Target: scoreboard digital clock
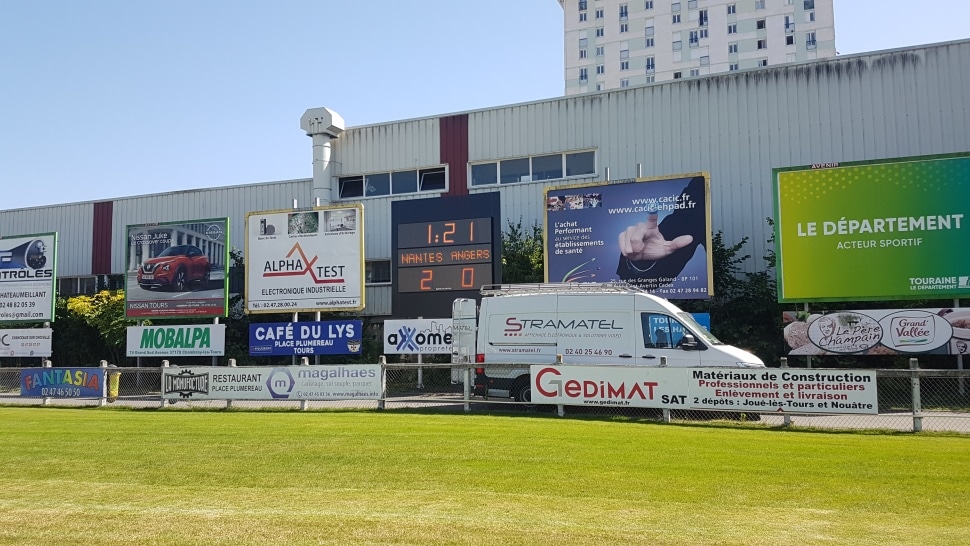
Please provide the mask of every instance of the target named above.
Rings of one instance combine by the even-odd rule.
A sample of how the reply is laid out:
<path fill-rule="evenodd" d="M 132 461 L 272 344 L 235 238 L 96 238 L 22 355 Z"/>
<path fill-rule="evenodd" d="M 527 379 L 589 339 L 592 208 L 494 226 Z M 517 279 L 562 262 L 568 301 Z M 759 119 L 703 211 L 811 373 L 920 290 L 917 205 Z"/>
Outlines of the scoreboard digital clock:
<path fill-rule="evenodd" d="M 393 318 L 445 318 L 450 316 L 454 300 L 460 298 L 481 299 L 481 286 L 501 282 L 501 204 L 498 192 L 482 193 L 424 199 L 395 201 L 391 203 L 392 314 Z"/>
<path fill-rule="evenodd" d="M 403 224 L 398 226 L 398 247 L 396 260 L 398 273 L 398 292 L 416 292 L 454 290 L 477 290 L 484 284 L 492 284 L 492 218 L 475 218 Z"/>

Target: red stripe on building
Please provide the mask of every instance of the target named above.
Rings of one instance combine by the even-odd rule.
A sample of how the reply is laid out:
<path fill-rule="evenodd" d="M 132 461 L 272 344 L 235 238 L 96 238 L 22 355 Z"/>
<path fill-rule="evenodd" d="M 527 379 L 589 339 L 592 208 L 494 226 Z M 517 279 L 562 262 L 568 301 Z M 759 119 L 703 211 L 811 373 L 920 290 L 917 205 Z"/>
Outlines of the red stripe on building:
<path fill-rule="evenodd" d="M 447 195 L 451 196 L 468 195 L 467 175 L 468 153 L 468 114 L 464 114 L 439 118 L 440 148 L 440 161 L 448 166 L 449 184 Z"/>
<path fill-rule="evenodd" d="M 113 201 L 94 202 L 93 214 L 91 274 L 96 275 L 104 275 L 111 274 L 111 262 Z"/>

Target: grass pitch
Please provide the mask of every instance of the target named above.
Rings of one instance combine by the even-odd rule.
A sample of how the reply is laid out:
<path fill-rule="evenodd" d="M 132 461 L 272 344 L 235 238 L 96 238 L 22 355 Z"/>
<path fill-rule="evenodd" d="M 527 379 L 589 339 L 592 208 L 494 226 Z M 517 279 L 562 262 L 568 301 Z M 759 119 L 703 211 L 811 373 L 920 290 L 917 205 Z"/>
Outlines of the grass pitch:
<path fill-rule="evenodd" d="M 803 432 L 721 426 L 675 426 L 625 421 L 595 421 L 538 416 L 440 415 L 387 412 L 267 412 L 158 411 L 0 407 L 0 544 L 723 544 L 965 544 L 970 536 L 970 439 L 961 436 Z"/>

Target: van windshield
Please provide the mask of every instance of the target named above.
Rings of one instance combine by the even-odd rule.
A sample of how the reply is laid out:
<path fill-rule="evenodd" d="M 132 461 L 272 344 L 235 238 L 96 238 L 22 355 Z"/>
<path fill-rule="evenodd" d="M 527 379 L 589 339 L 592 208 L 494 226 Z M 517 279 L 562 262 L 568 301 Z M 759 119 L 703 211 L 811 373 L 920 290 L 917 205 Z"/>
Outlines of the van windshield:
<path fill-rule="evenodd" d="M 677 318 L 695 332 L 699 333 L 708 344 L 715 345 L 723 345 L 723 343 L 712 334 L 703 326 L 696 321 L 690 313 L 685 312 L 677 313 Z"/>

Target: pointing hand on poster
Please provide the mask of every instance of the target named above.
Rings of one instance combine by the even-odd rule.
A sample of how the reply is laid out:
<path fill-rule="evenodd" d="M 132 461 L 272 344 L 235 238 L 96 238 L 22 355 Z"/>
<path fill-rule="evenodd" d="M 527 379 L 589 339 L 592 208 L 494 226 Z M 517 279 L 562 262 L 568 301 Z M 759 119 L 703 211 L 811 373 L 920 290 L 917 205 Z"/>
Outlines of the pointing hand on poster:
<path fill-rule="evenodd" d="M 689 245 L 693 242 L 693 235 L 681 235 L 669 241 L 663 236 L 658 227 L 658 211 L 649 211 L 646 221 L 632 225 L 619 234 L 618 242 L 621 253 L 623 257 L 635 262 L 660 260 Z"/>

